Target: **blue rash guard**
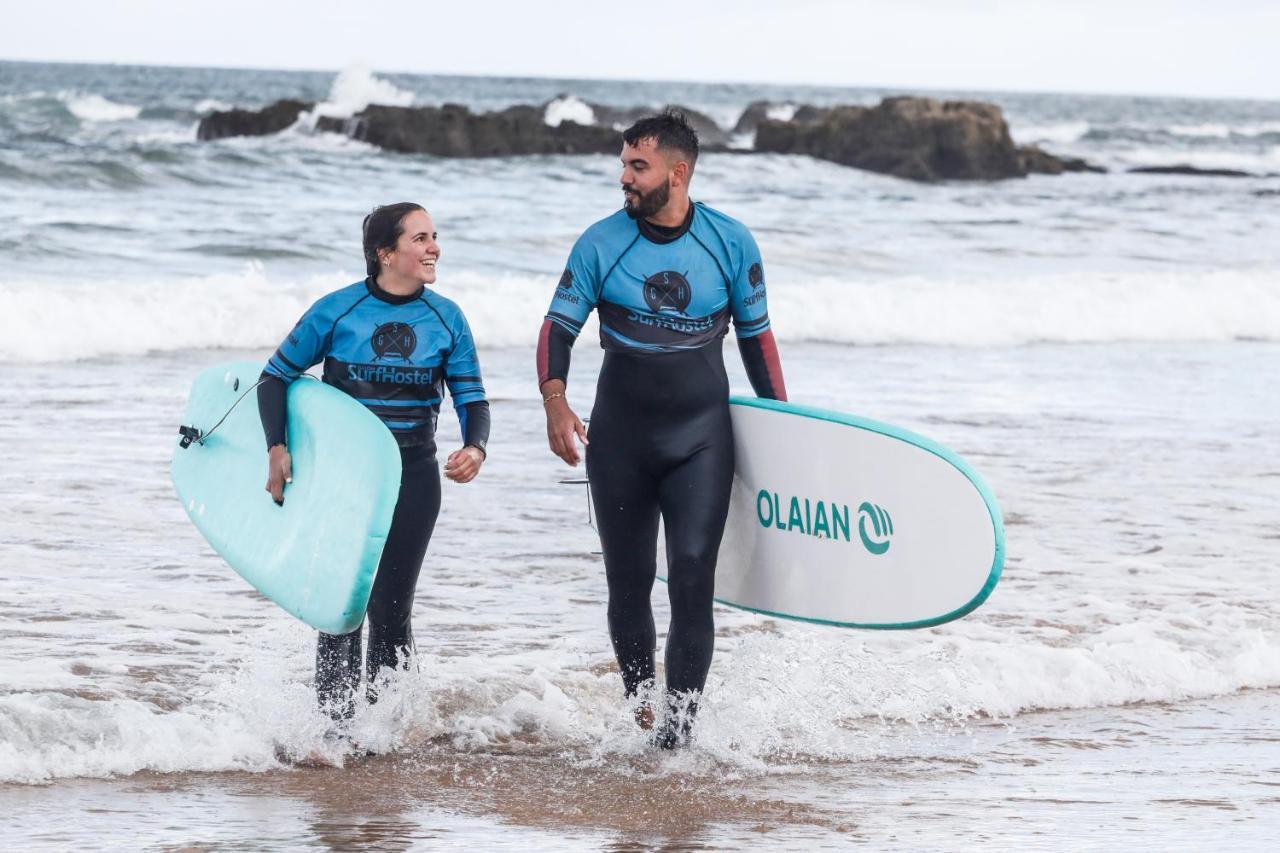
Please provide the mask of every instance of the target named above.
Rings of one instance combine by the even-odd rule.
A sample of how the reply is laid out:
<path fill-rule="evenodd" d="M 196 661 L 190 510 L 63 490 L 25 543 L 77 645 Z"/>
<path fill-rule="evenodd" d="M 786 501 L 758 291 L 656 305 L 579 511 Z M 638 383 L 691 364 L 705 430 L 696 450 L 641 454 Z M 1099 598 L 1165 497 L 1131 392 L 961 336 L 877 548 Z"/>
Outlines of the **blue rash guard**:
<path fill-rule="evenodd" d="M 323 381 L 349 394 L 376 414 L 396 437 L 402 447 L 432 443 L 444 389 L 447 385 L 461 425 L 464 444 L 485 450 L 489 431 L 489 415 L 472 333 L 459 307 L 453 301 L 423 288 L 413 295 L 399 296 L 388 293 L 369 278 L 324 296 L 311 306 L 267 363 L 262 377 L 281 381 L 262 383 L 259 400 L 268 447 L 285 442 L 285 387 L 311 366 L 323 360 Z"/>
<path fill-rule="evenodd" d="M 606 351 L 636 354 L 660 354 L 700 349 L 724 336 L 732 319 L 749 379 L 759 396 L 785 400 L 780 363 L 770 328 L 761 255 L 752 234 L 740 222 L 701 203 L 693 203 L 685 224 L 669 229 L 631 218 L 623 209 L 589 227 L 574 246 L 546 317 L 538 351 L 539 382 L 567 378 L 570 348 L 593 308 L 599 312 L 601 345 Z"/>

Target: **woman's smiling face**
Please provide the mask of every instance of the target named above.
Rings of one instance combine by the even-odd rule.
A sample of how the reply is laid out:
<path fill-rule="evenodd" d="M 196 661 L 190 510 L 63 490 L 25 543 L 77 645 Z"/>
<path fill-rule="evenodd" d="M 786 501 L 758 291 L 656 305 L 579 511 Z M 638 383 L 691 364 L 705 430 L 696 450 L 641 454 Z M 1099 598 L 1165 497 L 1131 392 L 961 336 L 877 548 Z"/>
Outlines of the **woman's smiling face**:
<path fill-rule="evenodd" d="M 424 284 L 433 284 L 436 280 L 436 265 L 441 253 L 433 223 L 429 215 L 424 210 L 413 210 L 401 220 L 402 232 L 393 250 L 384 250 L 382 254 L 383 269 L 397 276 Z"/>

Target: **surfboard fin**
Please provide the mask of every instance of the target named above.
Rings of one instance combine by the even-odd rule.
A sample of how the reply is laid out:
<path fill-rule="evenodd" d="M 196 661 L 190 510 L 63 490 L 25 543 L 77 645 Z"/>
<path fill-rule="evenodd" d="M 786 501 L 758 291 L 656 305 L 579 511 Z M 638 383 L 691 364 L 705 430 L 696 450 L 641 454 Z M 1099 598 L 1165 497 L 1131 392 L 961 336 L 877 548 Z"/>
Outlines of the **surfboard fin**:
<path fill-rule="evenodd" d="M 587 522 L 590 527 L 598 532 L 593 515 L 593 508 L 590 490 L 590 485 L 589 478 L 583 477 L 579 478 L 567 478 L 559 480 L 559 484 L 566 485 L 587 485 Z"/>

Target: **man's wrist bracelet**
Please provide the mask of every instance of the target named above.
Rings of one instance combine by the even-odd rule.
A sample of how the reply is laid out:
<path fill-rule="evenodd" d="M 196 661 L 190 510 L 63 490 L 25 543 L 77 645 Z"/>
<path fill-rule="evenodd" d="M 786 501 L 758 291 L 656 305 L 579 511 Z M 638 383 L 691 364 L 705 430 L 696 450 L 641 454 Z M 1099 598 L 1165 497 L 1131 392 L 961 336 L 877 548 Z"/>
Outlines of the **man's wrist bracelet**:
<path fill-rule="evenodd" d="M 550 402 L 555 399 L 564 397 L 564 392 L 556 392 L 549 395 L 543 397 L 543 401 L 544 405 Z"/>

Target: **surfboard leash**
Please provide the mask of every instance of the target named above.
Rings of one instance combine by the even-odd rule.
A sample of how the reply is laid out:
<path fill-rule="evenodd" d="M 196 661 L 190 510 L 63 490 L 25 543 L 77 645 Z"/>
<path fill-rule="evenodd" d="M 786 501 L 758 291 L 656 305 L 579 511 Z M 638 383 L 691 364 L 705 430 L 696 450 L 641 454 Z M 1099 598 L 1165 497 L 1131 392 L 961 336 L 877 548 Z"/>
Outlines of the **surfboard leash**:
<path fill-rule="evenodd" d="M 195 426 L 180 425 L 178 432 L 183 437 L 180 445 L 181 449 L 186 449 L 194 442 L 202 445 L 222 424 L 236 407 L 252 392 L 264 382 L 277 377 L 262 377 L 245 391 L 207 432 L 201 430 Z M 318 381 L 315 377 L 303 372 L 296 378 L 300 379 L 304 378 Z M 237 379 L 233 390 L 238 389 L 239 380 Z"/>
<path fill-rule="evenodd" d="M 203 431 L 195 426 L 180 425 L 178 431 L 182 438 L 180 445 L 181 449 L 186 449 L 194 442 L 202 445 L 222 424 L 236 407 L 252 392 L 268 379 L 261 378 L 246 390 L 208 431 Z"/>

